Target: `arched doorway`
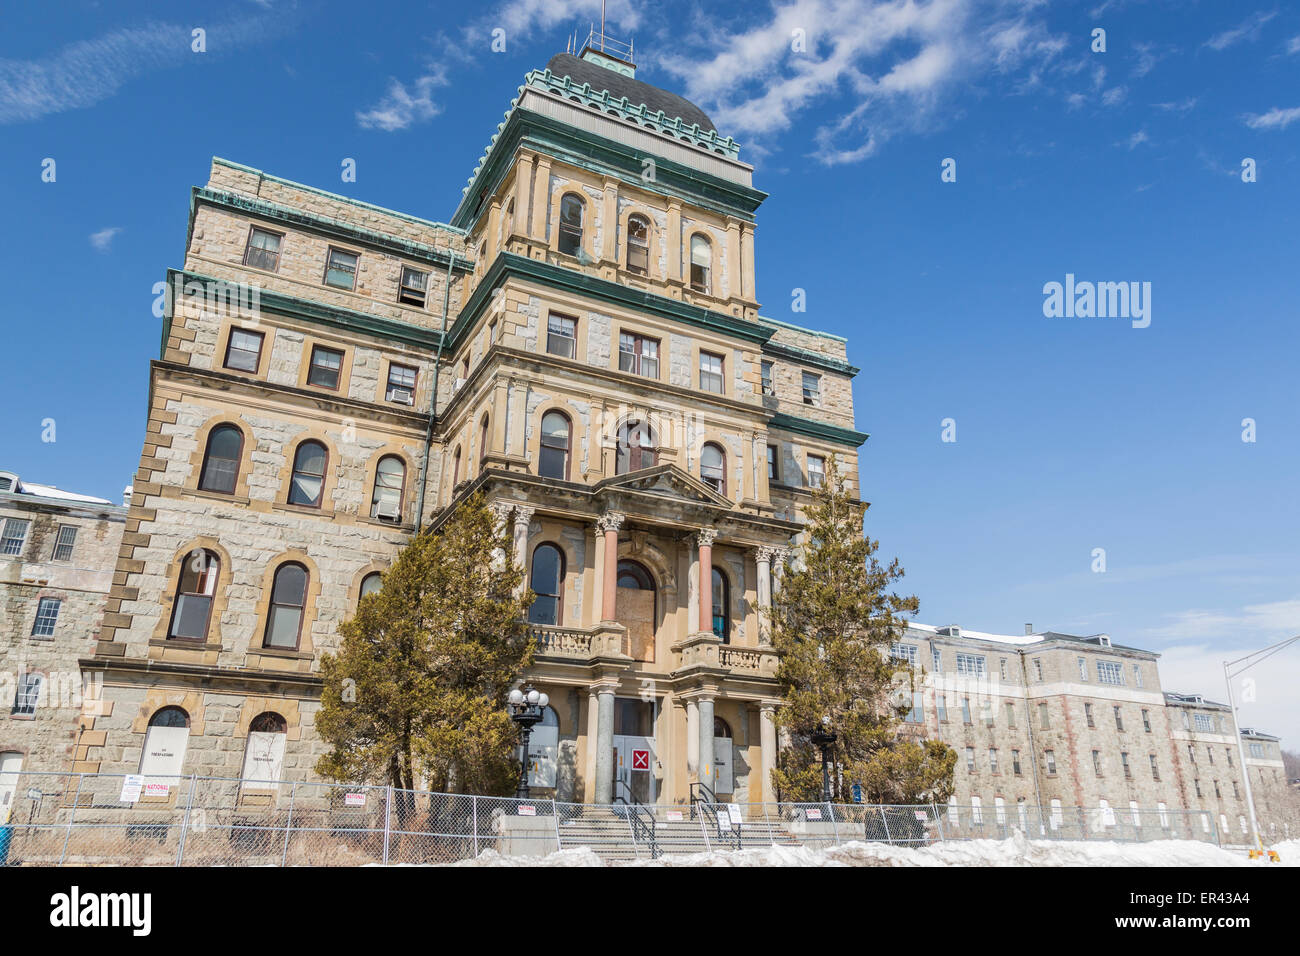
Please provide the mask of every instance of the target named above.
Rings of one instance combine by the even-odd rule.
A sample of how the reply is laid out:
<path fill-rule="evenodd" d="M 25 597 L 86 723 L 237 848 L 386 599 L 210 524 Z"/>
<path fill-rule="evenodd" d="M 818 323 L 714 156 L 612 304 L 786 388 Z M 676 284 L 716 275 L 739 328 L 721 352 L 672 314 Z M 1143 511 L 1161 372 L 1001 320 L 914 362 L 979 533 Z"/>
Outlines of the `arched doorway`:
<path fill-rule="evenodd" d="M 645 567 L 637 562 L 625 559 L 619 561 L 617 567 L 616 618 L 626 629 L 623 651 L 636 660 L 651 662 L 655 661 L 655 638 L 657 619 L 655 584 L 653 578 Z"/>

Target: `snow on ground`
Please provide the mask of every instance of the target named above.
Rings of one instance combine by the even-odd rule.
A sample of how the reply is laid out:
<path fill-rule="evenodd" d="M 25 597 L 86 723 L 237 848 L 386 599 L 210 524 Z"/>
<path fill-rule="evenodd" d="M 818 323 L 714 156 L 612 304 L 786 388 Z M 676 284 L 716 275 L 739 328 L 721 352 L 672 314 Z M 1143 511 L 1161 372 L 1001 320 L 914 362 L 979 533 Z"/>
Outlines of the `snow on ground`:
<path fill-rule="evenodd" d="M 877 843 L 853 842 L 824 849 L 795 846 L 775 846 L 766 848 L 664 856 L 659 859 L 603 864 L 593 851 L 586 847 L 567 849 L 538 858 L 505 857 L 489 849 L 473 860 L 460 861 L 456 866 L 510 866 L 583 867 L 608 865 L 623 866 L 765 867 L 812 866 L 877 866 L 881 867 L 936 866 L 1116 867 L 1121 866 L 1183 867 L 1262 866 L 1300 866 L 1300 840 L 1277 845 L 1282 864 L 1249 860 L 1246 850 L 1225 850 L 1205 842 L 1176 840 L 1135 843 L 1068 841 L 1031 841 L 1018 833 L 1006 840 L 951 841 L 924 847 L 898 847 Z"/>

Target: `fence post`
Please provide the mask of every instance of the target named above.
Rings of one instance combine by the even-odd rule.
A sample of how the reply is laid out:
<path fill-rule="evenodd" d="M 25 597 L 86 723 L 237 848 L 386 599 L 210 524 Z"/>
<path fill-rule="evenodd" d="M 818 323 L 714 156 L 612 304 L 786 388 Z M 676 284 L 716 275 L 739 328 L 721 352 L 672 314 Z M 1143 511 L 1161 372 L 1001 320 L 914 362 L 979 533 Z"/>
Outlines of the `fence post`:
<path fill-rule="evenodd" d="M 182 819 L 179 836 L 177 857 L 174 865 L 179 867 L 182 862 L 187 831 L 190 817 L 197 776 L 191 773 L 191 785 L 189 791 L 185 810 Z"/>
<path fill-rule="evenodd" d="M 479 837 L 478 824 L 477 803 L 478 797 L 474 794 L 471 798 L 472 820 L 474 847 L 474 859 L 479 855 Z"/>
<path fill-rule="evenodd" d="M 838 821 L 834 811 L 833 805 L 828 801 L 825 805 L 830 819 L 832 823 L 834 836 L 836 845 L 840 845 L 842 841 L 839 834 L 839 830 Z"/>
<path fill-rule="evenodd" d="M 386 866 L 389 862 L 390 846 L 391 822 L 391 814 L 393 795 L 393 788 L 390 784 L 386 789 L 386 797 L 384 821 L 383 856 L 383 862 Z"/>
<path fill-rule="evenodd" d="M 932 801 L 932 808 L 938 832 L 939 842 L 946 842 L 941 816 L 937 806 L 937 802 Z"/>
<path fill-rule="evenodd" d="M 292 825 L 296 794 L 296 787 L 297 783 L 295 780 L 291 785 L 290 804 L 285 829 L 285 835 L 283 844 L 281 866 L 283 869 L 287 864 L 287 853 L 292 829 Z"/>
<path fill-rule="evenodd" d="M 69 844 L 77 807 L 84 777 L 84 773 L 78 773 L 78 783 L 65 837 L 65 841 L 59 864 L 61 867 L 63 865 L 68 853 Z"/>
<path fill-rule="evenodd" d="M 886 810 L 885 806 L 881 805 L 879 808 L 886 837 L 886 842 L 892 845 L 892 836 L 889 829 Z"/>
<path fill-rule="evenodd" d="M 557 842 L 556 851 L 558 852 L 563 849 L 561 841 L 559 816 L 557 803 L 553 798 L 551 802 Z"/>

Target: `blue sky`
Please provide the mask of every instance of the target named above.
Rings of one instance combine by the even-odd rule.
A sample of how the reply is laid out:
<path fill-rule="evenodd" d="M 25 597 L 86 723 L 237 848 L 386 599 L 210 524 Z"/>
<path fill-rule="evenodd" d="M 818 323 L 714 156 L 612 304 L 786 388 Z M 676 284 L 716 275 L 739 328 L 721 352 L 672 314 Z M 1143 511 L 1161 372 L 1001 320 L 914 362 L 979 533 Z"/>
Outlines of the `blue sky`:
<path fill-rule="evenodd" d="M 770 5 L 612 2 L 609 32 L 636 38 L 640 78 L 688 95 L 739 141 L 767 200 L 757 228 L 758 288 L 765 315 L 846 335 L 855 364 L 857 423 L 872 435 L 861 458 L 870 533 L 902 560 L 925 622 L 1018 634 L 1026 623 L 1160 650 L 1165 687 L 1223 698 L 1222 660 L 1300 632 L 1300 425 L 1296 383 L 1300 137 L 1300 12 L 1286 4 L 947 2 L 917 4 L 806 0 Z M 0 14 L 0 247 L 9 275 L 0 368 L 9 401 L 0 421 L 0 466 L 37 481 L 116 499 L 133 474 L 142 440 L 149 358 L 156 357 L 160 323 L 151 313 L 152 285 L 182 260 L 189 186 L 204 182 L 213 154 L 381 205 L 444 221 L 521 79 L 599 15 L 599 0 L 447 4 L 247 3 L 5 3 Z M 1070 273 L 1082 280 L 1151 282 L 1151 323 L 1043 316 L 1043 286 Z M 1300 646 L 1262 667 L 1242 718 L 1300 743 Z M 357 160 L 357 183 L 340 182 L 342 158 Z M 957 182 L 940 182 L 943 159 L 956 159 Z M 807 290 L 807 312 L 791 313 L 793 289 Z M 206 53 L 191 51 L 192 29 L 206 30 Z M 940 441 L 945 418 L 956 421 L 956 442 Z M 1105 548 L 1106 572 L 1092 572 L 1094 548 Z M 56 160 L 56 181 L 41 181 L 44 158 Z M 56 420 L 56 442 L 41 441 L 45 418 Z M 1245 418 L 1255 420 L 1256 442 L 1241 441 Z M 1106 51 L 1092 51 L 1094 28 L 1105 29 Z M 1254 159 L 1256 182 L 1242 182 L 1244 159 Z M 498 28 L 506 51 L 489 48 Z"/>

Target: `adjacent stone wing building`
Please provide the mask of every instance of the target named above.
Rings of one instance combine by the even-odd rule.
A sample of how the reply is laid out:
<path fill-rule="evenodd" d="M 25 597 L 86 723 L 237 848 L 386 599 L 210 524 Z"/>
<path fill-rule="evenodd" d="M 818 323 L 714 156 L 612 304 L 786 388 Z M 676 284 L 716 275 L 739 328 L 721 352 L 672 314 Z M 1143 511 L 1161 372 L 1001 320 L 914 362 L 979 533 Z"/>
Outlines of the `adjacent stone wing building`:
<path fill-rule="evenodd" d="M 684 801 L 699 782 L 727 800 L 771 799 L 766 771 L 774 759 L 775 660 L 760 623 L 784 554 L 801 531 L 800 509 L 835 455 L 856 490 L 856 450 L 867 437 L 855 429 L 845 340 L 761 317 L 755 295 L 755 222 L 763 198 L 736 146 L 690 102 L 637 80 L 632 62 L 590 49 L 530 72 L 446 224 L 368 205 L 218 158 L 191 198 L 184 266 L 169 272 L 161 355 L 151 364 L 148 430 L 103 633 L 83 666 L 103 683 L 103 705 L 83 767 L 128 772 L 308 779 L 323 746 L 314 733 L 320 655 L 337 647 L 337 629 L 417 527 L 441 520 L 467 495 L 482 490 L 513 529 L 516 554 L 539 598 L 529 615 L 540 647 L 532 679 L 554 702 L 534 736 L 533 783 L 567 800 Z"/>

